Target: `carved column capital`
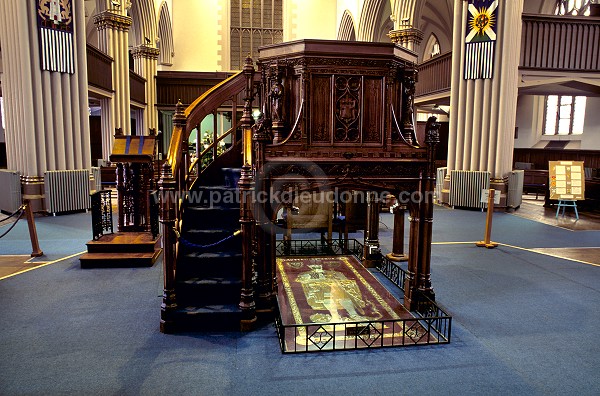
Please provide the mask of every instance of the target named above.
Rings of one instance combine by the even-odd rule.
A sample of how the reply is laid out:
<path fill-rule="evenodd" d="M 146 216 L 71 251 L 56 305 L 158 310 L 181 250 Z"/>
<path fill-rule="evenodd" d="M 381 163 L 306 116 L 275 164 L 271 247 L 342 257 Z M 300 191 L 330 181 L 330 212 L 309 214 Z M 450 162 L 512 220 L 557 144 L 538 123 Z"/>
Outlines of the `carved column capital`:
<path fill-rule="evenodd" d="M 415 28 L 410 25 L 407 25 L 400 28 L 401 29 L 392 30 L 387 34 L 391 41 L 397 44 L 408 48 L 412 50 L 416 47 L 419 46 L 423 39 L 424 33 L 420 30 Z"/>
<path fill-rule="evenodd" d="M 134 59 L 143 58 L 153 60 L 157 60 L 159 55 L 160 51 L 159 49 L 151 46 L 142 44 L 131 48 L 131 53 Z"/>
<path fill-rule="evenodd" d="M 128 16 L 119 14 L 108 10 L 100 13 L 94 16 L 94 23 L 98 30 L 110 29 L 117 30 L 128 31 L 132 23 L 132 18 Z"/>

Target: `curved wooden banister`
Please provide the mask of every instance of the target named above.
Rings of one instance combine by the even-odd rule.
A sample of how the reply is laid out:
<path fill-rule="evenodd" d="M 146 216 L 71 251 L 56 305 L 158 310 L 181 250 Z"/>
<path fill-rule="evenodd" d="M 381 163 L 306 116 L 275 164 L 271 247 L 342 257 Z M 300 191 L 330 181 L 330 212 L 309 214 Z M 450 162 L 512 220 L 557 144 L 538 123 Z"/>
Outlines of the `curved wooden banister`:
<path fill-rule="evenodd" d="M 211 88 L 203 94 L 187 107 L 184 113 L 186 118 L 186 130 L 190 131 L 198 125 L 206 115 L 210 114 L 215 109 L 235 95 L 242 91 L 245 87 L 246 81 L 242 72 L 238 73 L 230 77 Z"/>

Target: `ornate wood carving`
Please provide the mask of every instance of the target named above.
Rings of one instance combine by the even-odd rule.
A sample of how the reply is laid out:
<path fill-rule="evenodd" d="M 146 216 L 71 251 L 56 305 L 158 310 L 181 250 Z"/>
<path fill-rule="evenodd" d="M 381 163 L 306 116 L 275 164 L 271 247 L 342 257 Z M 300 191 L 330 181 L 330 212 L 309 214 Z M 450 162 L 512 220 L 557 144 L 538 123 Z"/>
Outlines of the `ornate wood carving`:
<path fill-rule="evenodd" d="M 360 77 L 356 76 L 335 76 L 335 127 L 334 142 L 354 143 L 360 141 L 359 127 L 361 103 L 361 93 L 362 81 Z"/>
<path fill-rule="evenodd" d="M 310 118 L 310 127 L 311 133 L 310 140 L 314 142 L 331 142 L 331 127 L 330 123 L 331 107 L 331 78 L 328 76 L 319 76 L 321 75 L 312 77 L 312 80 Z"/>

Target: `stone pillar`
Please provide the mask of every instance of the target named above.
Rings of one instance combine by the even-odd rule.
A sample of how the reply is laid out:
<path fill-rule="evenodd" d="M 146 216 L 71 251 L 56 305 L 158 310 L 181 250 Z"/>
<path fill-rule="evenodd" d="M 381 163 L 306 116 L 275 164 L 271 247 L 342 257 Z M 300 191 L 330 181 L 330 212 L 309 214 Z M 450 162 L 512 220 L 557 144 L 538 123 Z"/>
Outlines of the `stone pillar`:
<path fill-rule="evenodd" d="M 64 72 L 43 70 L 40 43 L 40 31 L 38 27 L 38 2 L 17 0 L 1 0 L 0 5 L 0 36 L 2 40 L 3 73 L 2 90 L 5 109 L 5 138 L 7 150 L 7 169 L 19 171 L 23 176 L 25 200 L 30 198 L 33 210 L 40 210 L 42 206 L 44 172 L 51 170 L 89 169 L 91 165 L 89 130 L 84 6 L 82 0 L 72 0 L 71 10 L 64 10 L 61 5 L 62 23 L 68 24 L 72 30 L 72 70 Z"/>
<path fill-rule="evenodd" d="M 467 18 L 470 13 L 468 0 L 455 0 L 451 92 L 451 110 L 448 153 L 448 171 L 457 170 L 490 171 L 492 176 L 492 183 L 501 183 L 501 191 L 507 191 L 503 181 L 512 168 L 518 87 L 518 67 L 520 55 L 521 22 L 523 6 L 523 0 L 498 0 L 495 49 L 492 78 L 482 79 L 465 79 L 465 40 L 468 34 L 467 27 Z"/>
<path fill-rule="evenodd" d="M 132 53 L 134 61 L 135 72 L 146 79 L 145 89 L 146 107 L 144 112 L 141 130 L 144 135 L 147 135 L 149 130 L 158 128 L 158 112 L 156 108 L 156 82 L 157 62 L 159 54 L 159 49 L 146 45 L 140 45 L 132 49 Z"/>
<path fill-rule="evenodd" d="M 103 142 L 110 142 L 108 147 L 103 147 L 103 152 L 111 153 L 114 140 L 113 134 L 116 128 L 121 128 L 125 135 L 131 135 L 130 97 L 128 32 L 132 22 L 125 7 L 118 6 L 112 9 L 104 11 L 94 16 L 94 22 L 98 30 L 99 42 L 99 49 L 114 59 L 112 70 L 112 76 L 114 95 L 107 108 L 102 107 L 102 119 L 109 122 L 103 122 Z"/>

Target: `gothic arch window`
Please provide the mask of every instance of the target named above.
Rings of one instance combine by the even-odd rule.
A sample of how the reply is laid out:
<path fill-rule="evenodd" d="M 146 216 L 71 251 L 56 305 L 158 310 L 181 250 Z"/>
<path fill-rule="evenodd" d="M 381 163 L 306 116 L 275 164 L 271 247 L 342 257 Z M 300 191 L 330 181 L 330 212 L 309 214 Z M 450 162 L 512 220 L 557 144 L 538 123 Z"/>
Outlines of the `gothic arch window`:
<path fill-rule="evenodd" d="M 349 41 L 356 41 L 356 36 L 354 24 L 353 19 L 350 13 L 346 10 L 345 10 L 341 20 L 337 37 L 338 40 Z"/>
<path fill-rule="evenodd" d="M 169 66 L 172 65 L 172 58 L 174 55 L 174 46 L 173 41 L 171 19 L 167 3 L 163 2 L 160 9 L 158 24 L 158 36 L 159 40 L 158 44 L 160 51 L 158 60 L 160 64 Z"/>
<path fill-rule="evenodd" d="M 230 41 L 230 68 L 233 70 L 242 70 L 245 59 L 249 54 L 255 60 L 258 55 L 258 48 L 263 45 L 278 43 L 283 42 L 283 0 L 231 0 Z"/>
<path fill-rule="evenodd" d="M 590 0 L 557 0 L 555 10 L 555 15 L 582 15 L 589 16 L 590 12 L 590 4 L 593 2 Z"/>
<path fill-rule="evenodd" d="M 437 37 L 433 34 L 431 34 L 429 38 L 425 47 L 424 58 L 423 60 L 427 60 L 436 56 L 440 55 L 441 51 L 441 49 L 439 41 Z"/>

